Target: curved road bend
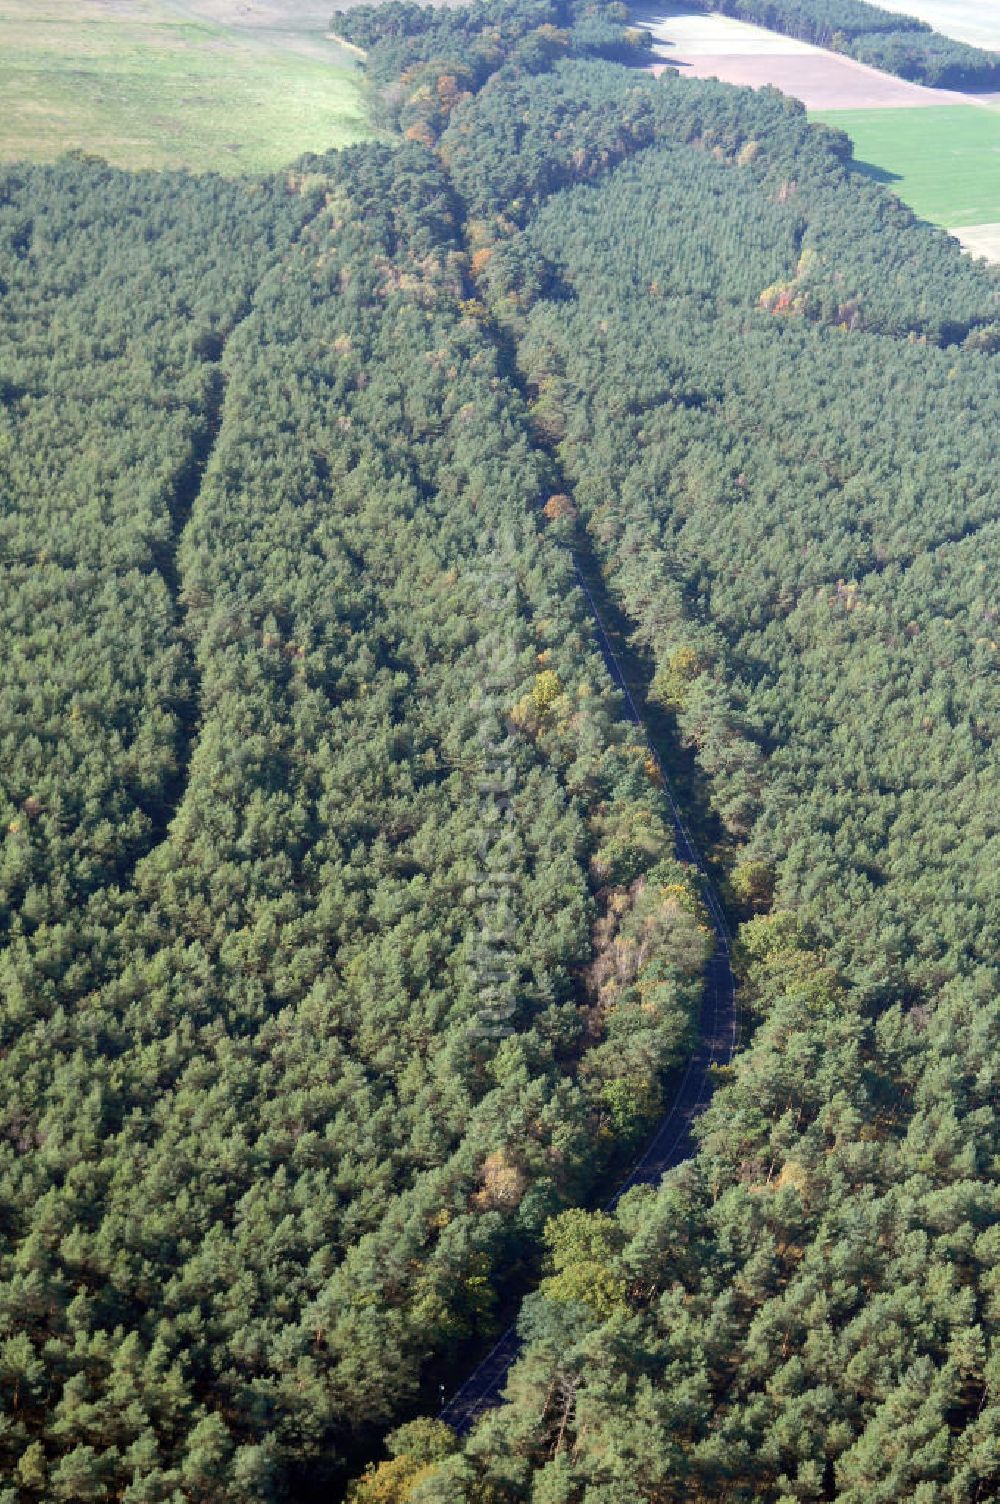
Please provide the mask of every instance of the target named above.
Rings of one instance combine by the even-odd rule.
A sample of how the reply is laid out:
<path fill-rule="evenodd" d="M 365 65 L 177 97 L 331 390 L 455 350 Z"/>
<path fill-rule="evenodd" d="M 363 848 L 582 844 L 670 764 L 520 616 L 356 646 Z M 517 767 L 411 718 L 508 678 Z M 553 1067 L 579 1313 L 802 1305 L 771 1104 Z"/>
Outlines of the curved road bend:
<path fill-rule="evenodd" d="M 701 856 L 686 828 L 657 751 L 649 745 L 671 810 L 677 857 L 699 870 L 703 897 L 715 935 L 715 946 L 707 968 L 699 1025 L 698 1041 L 677 1081 L 671 1105 L 644 1152 L 604 1209 L 611 1212 L 625 1193 L 636 1185 L 657 1183 L 665 1172 L 693 1155 L 692 1123 L 709 1099 L 712 1090 L 711 1067 L 728 1063 L 734 1051 L 738 1025 L 735 984 L 730 963 L 730 939 L 722 907 Z M 500 1405 L 509 1370 L 519 1355 L 521 1344 L 515 1325 L 510 1327 L 440 1412 L 440 1418 L 463 1436 L 483 1412 Z M 577 580 L 590 608 L 608 671 L 624 699 L 629 720 L 645 729 L 590 587 L 577 565 Z"/>

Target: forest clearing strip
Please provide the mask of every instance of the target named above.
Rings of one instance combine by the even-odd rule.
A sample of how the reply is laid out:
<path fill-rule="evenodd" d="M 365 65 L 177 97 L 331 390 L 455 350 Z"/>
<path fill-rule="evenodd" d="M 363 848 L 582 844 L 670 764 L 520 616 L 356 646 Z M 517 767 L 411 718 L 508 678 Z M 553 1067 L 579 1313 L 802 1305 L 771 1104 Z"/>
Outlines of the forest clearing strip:
<path fill-rule="evenodd" d="M 693 1123 L 710 1099 L 713 1087 L 712 1070 L 729 1063 L 736 1048 L 739 1026 L 736 986 L 731 964 L 731 938 L 721 903 L 701 853 L 691 837 L 653 740 L 642 718 L 592 588 L 578 558 L 574 557 L 577 581 L 591 614 L 600 649 L 610 676 L 624 701 L 628 720 L 643 733 L 670 808 L 677 857 L 697 869 L 716 942 L 706 970 L 696 1042 L 670 1091 L 670 1104 L 640 1156 L 603 1207 L 611 1213 L 626 1193 L 638 1185 L 656 1185 L 669 1170 L 691 1157 L 696 1150 L 692 1134 Z M 482 1414 L 500 1404 L 509 1373 L 521 1352 L 521 1339 L 513 1323 L 440 1411 L 440 1419 L 464 1436 Z"/>
<path fill-rule="evenodd" d="M 164 841 L 186 790 L 191 759 L 199 728 L 199 684 L 193 642 L 186 629 L 187 613 L 181 601 L 183 582 L 177 562 L 181 541 L 203 485 L 205 473 L 214 451 L 221 425 L 226 386 L 221 364 L 229 338 L 249 315 L 251 302 L 249 298 L 216 352 L 206 384 L 206 401 L 200 426 L 193 439 L 190 457 L 178 476 L 168 503 L 170 533 L 155 563 L 169 594 L 173 616 L 173 635 L 183 657 L 186 692 L 177 710 L 179 726 L 174 767 L 155 808 L 146 811 L 152 825 L 145 856 Z"/>
<path fill-rule="evenodd" d="M 171 526 L 167 545 L 157 563 L 172 603 L 175 637 L 185 660 L 188 692 L 178 713 L 180 725 L 175 770 L 156 810 L 147 812 L 153 824 L 146 855 L 166 839 L 170 825 L 185 794 L 192 755 L 200 727 L 200 697 L 193 636 L 187 629 L 187 611 L 182 602 L 184 583 L 177 561 L 183 538 L 203 488 L 205 475 L 216 448 L 223 422 L 228 383 L 223 363 L 231 339 L 253 313 L 260 280 L 248 292 L 225 334 L 221 336 L 211 358 L 203 420 L 193 441 L 189 461 L 181 471 L 168 504 Z M 288 253 L 299 245 L 324 206 L 319 198 L 287 246 Z"/>

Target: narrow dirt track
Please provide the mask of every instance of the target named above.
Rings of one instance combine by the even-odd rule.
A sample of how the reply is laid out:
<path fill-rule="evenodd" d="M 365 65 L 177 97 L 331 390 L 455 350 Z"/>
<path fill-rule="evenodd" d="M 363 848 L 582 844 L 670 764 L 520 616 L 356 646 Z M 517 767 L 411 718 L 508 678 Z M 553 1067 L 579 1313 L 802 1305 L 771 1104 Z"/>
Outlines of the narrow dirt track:
<path fill-rule="evenodd" d="M 672 1085 L 671 1104 L 644 1152 L 603 1209 L 611 1212 L 623 1195 L 637 1185 L 657 1183 L 667 1171 L 691 1157 L 694 1151 L 692 1123 L 712 1095 L 712 1067 L 727 1064 L 736 1046 L 738 1027 L 736 990 L 730 960 L 730 939 L 724 912 L 701 855 L 688 833 L 656 749 L 646 735 L 671 811 L 677 857 L 699 870 L 703 900 L 709 913 L 716 941 L 707 967 L 696 1046 Z M 483 1412 L 500 1405 L 509 1372 L 522 1346 L 515 1325 L 510 1327 L 440 1412 L 440 1418 L 464 1436 Z M 592 591 L 577 564 L 577 580 L 593 616 L 600 647 L 612 679 L 624 698 L 628 719 L 646 731 Z"/>

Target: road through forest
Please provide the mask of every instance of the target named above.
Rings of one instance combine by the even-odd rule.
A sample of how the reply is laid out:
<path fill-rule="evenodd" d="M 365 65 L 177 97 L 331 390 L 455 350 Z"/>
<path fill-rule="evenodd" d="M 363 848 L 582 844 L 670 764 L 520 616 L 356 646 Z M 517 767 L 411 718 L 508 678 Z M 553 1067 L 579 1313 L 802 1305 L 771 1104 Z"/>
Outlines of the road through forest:
<path fill-rule="evenodd" d="M 645 728 L 590 586 L 577 563 L 577 580 L 591 611 L 604 660 L 614 683 L 623 697 L 628 719 L 643 730 L 670 806 L 677 857 L 699 870 L 703 897 L 716 939 L 707 968 L 696 1045 L 671 1084 L 670 1105 L 641 1156 L 603 1209 L 612 1211 L 621 1197 L 636 1185 L 657 1183 L 667 1171 L 692 1156 L 694 1149 L 692 1124 L 712 1093 L 712 1067 L 729 1063 L 735 1047 L 738 1027 L 736 992 L 730 958 L 730 938 L 723 910 L 705 864 L 686 827 L 656 749 Z M 500 1404 L 510 1368 L 517 1359 L 521 1344 L 516 1328 L 512 1324 L 440 1412 L 440 1418 L 461 1434 L 466 1434 L 481 1414 Z"/>

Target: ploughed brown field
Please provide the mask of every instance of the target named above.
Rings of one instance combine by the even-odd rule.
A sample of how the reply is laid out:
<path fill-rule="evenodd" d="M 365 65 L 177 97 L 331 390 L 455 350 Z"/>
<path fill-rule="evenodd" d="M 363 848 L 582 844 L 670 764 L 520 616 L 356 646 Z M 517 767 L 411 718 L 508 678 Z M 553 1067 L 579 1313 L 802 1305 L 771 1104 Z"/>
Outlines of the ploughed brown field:
<path fill-rule="evenodd" d="M 654 73 L 673 66 L 685 75 L 756 87 L 771 85 L 803 101 L 809 110 L 839 109 L 921 107 L 968 103 L 967 95 L 919 86 L 817 47 L 725 16 L 693 13 L 680 7 L 648 6 L 637 10 L 637 17 L 654 35 Z"/>
<path fill-rule="evenodd" d="M 934 90 L 907 83 L 850 60 L 828 55 L 795 57 L 759 55 L 742 56 L 705 54 L 689 60 L 653 63 L 652 72 L 658 73 L 671 66 L 693 77 L 705 78 L 714 77 L 726 82 L 754 87 L 772 85 L 803 101 L 809 109 L 928 107 L 967 102 L 962 94 L 943 90 Z"/>

